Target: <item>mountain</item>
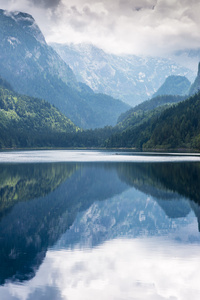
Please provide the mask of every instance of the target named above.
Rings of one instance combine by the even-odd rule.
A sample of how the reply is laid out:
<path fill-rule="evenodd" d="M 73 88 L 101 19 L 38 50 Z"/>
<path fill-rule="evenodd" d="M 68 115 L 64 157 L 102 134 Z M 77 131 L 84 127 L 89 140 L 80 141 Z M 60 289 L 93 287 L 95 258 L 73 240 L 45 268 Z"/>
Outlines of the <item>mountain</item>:
<path fill-rule="evenodd" d="M 78 86 L 75 76 L 72 71 L 47 44 L 40 30 L 32 16 L 28 14 L 20 12 L 8 12 L 0 9 L 0 44 L 1 54 L 0 58 L 1 74 L 15 89 L 18 92 L 26 94 L 32 92 L 32 96 L 38 97 L 38 94 L 44 92 L 41 85 L 37 84 L 41 79 L 45 85 L 45 79 L 49 86 L 54 78 L 58 80 L 61 79 L 70 86 Z M 36 74 L 38 77 L 38 82 L 36 82 Z"/>
<path fill-rule="evenodd" d="M 188 99 L 166 109 L 159 114 L 153 114 L 149 119 L 135 127 L 128 126 L 124 131 L 116 133 L 107 141 L 107 147 L 133 147 L 147 149 L 195 149 L 200 150 L 200 123 L 199 119 L 200 111 L 200 93 L 198 93 Z"/>
<path fill-rule="evenodd" d="M 160 147 L 167 148 L 183 148 L 200 149 L 200 123 L 199 119 L 200 111 L 200 93 L 198 93 L 186 100 L 164 111 L 163 113 L 157 121 L 153 130 L 151 136 L 144 146 L 148 148 Z"/>
<path fill-rule="evenodd" d="M 124 130 L 136 127 L 156 116 L 158 117 L 161 113 L 162 112 L 170 106 L 181 101 L 185 100 L 188 96 L 178 96 L 168 95 L 164 95 L 162 96 L 158 96 L 151 99 L 145 101 L 124 113 L 119 116 L 117 125 L 115 127 L 116 130 L 120 131 L 124 131 Z"/>
<path fill-rule="evenodd" d="M 200 89 L 200 62 L 198 66 L 198 71 L 197 76 L 189 91 L 189 94 L 192 95 L 196 93 L 198 93 L 198 92 Z"/>
<path fill-rule="evenodd" d="M 87 84 L 96 92 L 106 93 L 113 97 L 118 98 L 131 105 L 134 106 L 151 97 L 165 81 L 166 77 L 173 75 L 179 75 L 186 76 L 191 81 L 193 81 L 195 77 L 195 72 L 176 63 L 176 60 L 156 57 L 141 57 L 133 55 L 127 55 L 119 56 L 107 53 L 100 49 L 90 44 L 80 44 L 76 45 L 72 44 L 55 44 L 50 44 L 59 54 L 63 59 L 73 70 L 78 80 Z"/>
<path fill-rule="evenodd" d="M 189 80 L 184 76 L 178 76 L 170 75 L 172 76 L 168 76 L 163 84 L 153 96 L 154 97 L 164 95 L 183 95 L 181 96 L 188 95 L 191 84 Z"/>
<path fill-rule="evenodd" d="M 200 48 L 197 48 L 193 49 L 185 49 L 178 51 L 177 51 L 171 55 L 171 59 L 175 61 L 179 64 L 185 67 L 190 69 L 192 71 L 196 73 L 197 71 L 197 67 L 200 60 Z"/>
<path fill-rule="evenodd" d="M 47 102 L 43 100 L 18 94 L 13 91 L 8 83 L 0 77 L 0 148 L 5 147 L 26 147 L 43 145 L 47 147 L 53 136 L 59 133 L 75 133 L 79 128 L 74 125 L 70 120 L 53 106 Z"/>
<path fill-rule="evenodd" d="M 86 85 L 77 81 L 73 72 L 70 68 L 51 47 L 47 45 L 44 37 L 32 16 L 28 14 L 20 12 L 8 12 L 0 9 L 0 75 L 9 82 L 16 92 L 30 96 L 44 99 L 54 105 L 77 125 L 84 128 L 91 128 L 102 127 L 106 125 L 114 125 L 119 115 L 128 109 L 128 106 L 124 103 L 111 97 L 101 94 L 96 94 Z"/>

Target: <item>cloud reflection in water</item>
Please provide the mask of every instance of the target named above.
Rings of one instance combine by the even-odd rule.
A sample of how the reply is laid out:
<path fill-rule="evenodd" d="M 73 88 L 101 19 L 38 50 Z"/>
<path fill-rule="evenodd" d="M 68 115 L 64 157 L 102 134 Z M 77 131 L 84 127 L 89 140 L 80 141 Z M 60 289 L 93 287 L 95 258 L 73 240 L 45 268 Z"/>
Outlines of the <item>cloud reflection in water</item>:
<path fill-rule="evenodd" d="M 43 290 L 44 293 L 49 289 L 57 288 L 57 293 L 54 291 L 55 300 L 66 299 L 75 300 L 79 300 L 81 295 L 82 300 L 91 300 L 138 299 L 153 300 L 162 299 L 197 300 L 200 296 L 199 282 L 200 278 L 199 267 L 200 263 L 199 246 L 191 244 L 186 248 L 183 244 L 173 241 L 167 243 L 163 238 L 153 238 L 144 239 L 142 238 L 132 240 L 126 239 L 118 239 L 107 242 L 98 247 L 91 249 L 86 249 L 62 250 L 58 251 L 52 250 L 48 251 L 47 255 L 35 278 L 28 282 L 23 286 L 8 284 L 6 289 L 9 293 L 5 299 L 13 299 L 28 300 L 32 299 L 38 289 Z M 40 298 L 36 299 L 43 299 L 40 290 Z"/>

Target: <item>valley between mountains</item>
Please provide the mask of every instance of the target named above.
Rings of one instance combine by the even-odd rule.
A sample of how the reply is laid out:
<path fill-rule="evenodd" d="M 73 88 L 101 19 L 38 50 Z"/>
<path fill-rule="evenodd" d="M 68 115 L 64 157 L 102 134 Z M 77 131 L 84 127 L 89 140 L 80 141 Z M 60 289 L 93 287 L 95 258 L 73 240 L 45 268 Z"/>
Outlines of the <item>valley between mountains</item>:
<path fill-rule="evenodd" d="M 197 72 L 192 68 L 185 67 L 175 55 L 173 58 L 143 57 L 128 55 L 119 56 L 107 53 L 93 45 L 85 44 L 74 45 L 70 44 L 47 44 L 44 36 L 32 16 L 22 12 L 10 12 L 0 9 L 0 149 L 63 147 L 67 148 L 129 148 L 141 150 L 171 150 L 200 151 L 200 92 L 200 66 Z"/>

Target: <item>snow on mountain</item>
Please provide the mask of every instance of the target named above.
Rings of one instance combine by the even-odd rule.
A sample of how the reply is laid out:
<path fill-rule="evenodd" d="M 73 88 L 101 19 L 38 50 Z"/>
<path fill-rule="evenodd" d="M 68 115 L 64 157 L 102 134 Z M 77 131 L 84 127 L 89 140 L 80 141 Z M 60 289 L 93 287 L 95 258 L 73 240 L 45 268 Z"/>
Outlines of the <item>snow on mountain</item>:
<path fill-rule="evenodd" d="M 46 44 L 45 38 L 44 37 L 34 19 L 32 16 L 26 13 L 15 11 L 10 12 L 8 11 L 2 11 L 4 15 L 13 19 L 18 25 L 23 27 L 27 33 L 31 34 L 39 43 Z"/>
<path fill-rule="evenodd" d="M 47 44 L 43 35 L 32 16 L 26 13 L 18 12 L 10 12 L 0 9 L 0 76 L 6 80 L 16 92 L 37 98 L 41 98 L 49 102 L 54 105 L 77 125 L 83 128 L 92 128 L 103 127 L 109 125 L 115 125 L 120 114 L 130 108 L 123 102 L 106 95 L 100 94 L 96 94 L 86 85 L 78 82 L 72 70 L 62 59 L 53 48 Z"/>
<path fill-rule="evenodd" d="M 107 53 L 100 49 L 90 44 L 55 44 L 50 44 L 58 53 L 61 57 L 73 70 L 78 80 L 87 84 L 96 92 L 105 93 L 121 100 L 133 106 L 151 97 L 164 82 L 168 76 L 173 75 L 186 76 L 191 81 L 193 81 L 195 77 L 195 72 L 188 68 L 181 66 L 171 59 L 155 57 L 141 57 L 133 55 L 127 55 L 119 56 Z"/>
<path fill-rule="evenodd" d="M 171 56 L 171 58 L 181 65 L 185 67 L 190 69 L 191 70 L 196 74 L 198 70 L 198 65 L 200 61 L 200 49 L 198 48 L 194 49 L 188 49 L 176 52 Z"/>

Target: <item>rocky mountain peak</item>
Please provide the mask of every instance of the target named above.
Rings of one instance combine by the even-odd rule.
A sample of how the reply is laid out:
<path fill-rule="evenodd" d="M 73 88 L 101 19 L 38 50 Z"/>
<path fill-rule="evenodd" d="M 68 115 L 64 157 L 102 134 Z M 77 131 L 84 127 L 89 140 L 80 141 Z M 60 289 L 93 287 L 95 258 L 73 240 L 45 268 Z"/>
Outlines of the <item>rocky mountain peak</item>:
<path fill-rule="evenodd" d="M 77 125 L 86 128 L 90 128 L 103 127 L 107 125 L 115 125 L 120 114 L 130 107 L 122 102 L 111 97 L 101 94 L 96 94 L 89 87 L 84 84 L 79 84 L 72 70 L 61 58 L 53 48 L 46 44 L 44 37 L 36 23 L 33 17 L 28 14 L 21 12 L 9 12 L 2 10 L 0 12 L 0 75 L 8 81 L 16 92 L 36 98 L 41 98 L 49 102 L 54 105 Z"/>
<path fill-rule="evenodd" d="M 6 29 L 9 29 L 11 37 L 10 41 L 13 42 L 16 37 L 17 34 L 18 36 L 18 30 L 20 31 L 22 30 L 27 34 L 33 37 L 39 42 L 43 44 L 47 44 L 46 43 L 45 39 L 35 20 L 30 14 L 22 12 L 16 11 L 12 11 L 0 10 L 0 17 L 3 22 L 2 23 L 2 32 L 4 28 L 6 25 Z"/>
<path fill-rule="evenodd" d="M 196 93 L 200 90 L 200 63 L 199 61 L 198 67 L 198 71 L 197 76 L 195 80 L 190 89 L 189 94 L 192 95 Z"/>
<path fill-rule="evenodd" d="M 104 93 L 116 98 L 122 100 L 132 106 L 134 106 L 151 97 L 163 83 L 167 76 L 174 75 L 178 75 L 185 76 L 193 81 L 196 75 L 189 69 L 181 66 L 171 59 L 156 57 L 147 57 L 131 55 L 116 55 L 104 52 L 102 49 L 90 44 L 57 44 L 55 43 L 51 45 L 58 53 L 61 57 L 72 69 L 78 80 L 90 86 L 95 92 Z"/>

